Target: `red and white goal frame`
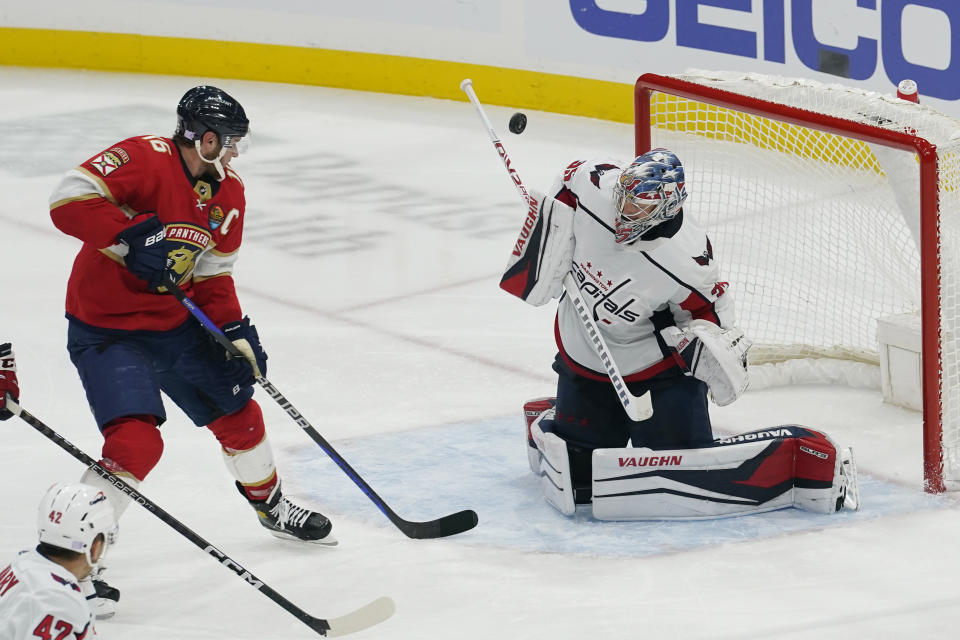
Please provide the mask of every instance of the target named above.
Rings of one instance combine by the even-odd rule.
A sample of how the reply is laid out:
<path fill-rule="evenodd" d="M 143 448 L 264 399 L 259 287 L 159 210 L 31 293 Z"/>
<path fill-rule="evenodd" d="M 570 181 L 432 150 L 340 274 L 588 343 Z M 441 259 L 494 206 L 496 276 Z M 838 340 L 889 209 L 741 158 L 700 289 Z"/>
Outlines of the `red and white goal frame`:
<path fill-rule="evenodd" d="M 879 318 L 920 312 L 922 339 L 923 478 L 926 491 L 937 492 L 960 487 L 960 122 L 927 106 L 835 84 L 744 73 L 693 71 L 673 76 L 645 74 L 635 84 L 636 154 L 661 146 L 675 151 L 687 170 L 690 211 L 709 232 L 725 275 L 735 285 L 739 322 L 756 341 L 750 364 L 824 363 L 875 368 L 879 361 L 875 339 Z M 828 374 L 824 381 L 842 379 L 845 374 Z"/>

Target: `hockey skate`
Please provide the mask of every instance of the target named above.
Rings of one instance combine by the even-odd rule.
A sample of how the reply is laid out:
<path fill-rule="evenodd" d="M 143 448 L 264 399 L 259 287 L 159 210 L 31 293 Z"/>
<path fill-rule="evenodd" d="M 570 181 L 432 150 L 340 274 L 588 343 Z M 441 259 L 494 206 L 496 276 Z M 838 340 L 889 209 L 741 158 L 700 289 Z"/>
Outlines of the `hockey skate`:
<path fill-rule="evenodd" d="M 106 619 L 114 616 L 120 596 L 119 590 L 109 585 L 102 579 L 103 569 L 95 569 L 89 576 L 79 581 L 81 590 L 89 605 L 96 619 Z"/>
<path fill-rule="evenodd" d="M 856 511 L 860 510 L 860 497 L 857 474 L 857 469 L 854 457 L 852 452 L 852 448 L 846 448 L 841 451 L 841 474 L 844 478 L 846 483 L 843 491 L 837 501 L 837 511 L 844 508 Z"/>
<path fill-rule="evenodd" d="M 266 501 L 248 500 L 256 511 L 261 524 L 279 538 L 301 541 L 328 546 L 336 546 L 338 542 L 331 532 L 333 524 L 322 514 L 297 505 L 284 496 L 278 483 Z M 237 483 L 238 489 L 245 495 L 242 485 Z"/>

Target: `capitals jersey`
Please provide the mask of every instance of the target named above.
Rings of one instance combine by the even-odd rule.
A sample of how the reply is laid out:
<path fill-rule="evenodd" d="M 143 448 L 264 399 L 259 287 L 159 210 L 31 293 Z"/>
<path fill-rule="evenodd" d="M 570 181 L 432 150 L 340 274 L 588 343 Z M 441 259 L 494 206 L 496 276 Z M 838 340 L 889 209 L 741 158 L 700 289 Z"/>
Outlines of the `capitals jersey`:
<path fill-rule="evenodd" d="M 603 337 L 626 380 L 635 381 L 676 373 L 678 364 L 659 336 L 659 330 L 670 325 L 684 326 L 693 319 L 705 319 L 726 328 L 733 324 L 733 306 L 727 282 L 722 280 L 710 240 L 685 211 L 653 228 L 632 244 L 620 245 L 615 242 L 616 211 L 612 189 L 625 165 L 612 157 L 573 161 L 556 179 L 548 194 L 573 208 L 575 245 L 572 268 L 585 302 L 592 310 Z M 604 367 L 594 350 L 572 302 L 565 295 L 559 305 L 555 328 L 556 338 L 561 357 L 576 374 L 596 380 L 607 380 Z"/>
<path fill-rule="evenodd" d="M 82 640 L 97 635 L 93 629 L 92 614 L 75 576 L 60 565 L 48 559 L 34 550 L 22 551 L 12 562 L 0 571 L 0 638 L 7 640 L 24 640 L 40 638 L 68 640 Z"/>
<path fill-rule="evenodd" d="M 116 243 L 116 234 L 146 218 L 137 214 L 153 212 L 164 225 L 178 284 L 219 326 L 242 317 L 231 274 L 242 239 L 245 202 L 243 183 L 229 167 L 223 181 L 194 178 L 187 169 L 173 140 L 154 135 L 125 139 L 84 162 L 64 176 L 50 197 L 51 218 L 58 229 L 83 241 L 67 285 L 66 314 L 92 326 L 112 329 L 165 331 L 184 323 L 188 312 L 172 295 L 155 293 L 126 268 L 122 256 L 126 247 Z"/>

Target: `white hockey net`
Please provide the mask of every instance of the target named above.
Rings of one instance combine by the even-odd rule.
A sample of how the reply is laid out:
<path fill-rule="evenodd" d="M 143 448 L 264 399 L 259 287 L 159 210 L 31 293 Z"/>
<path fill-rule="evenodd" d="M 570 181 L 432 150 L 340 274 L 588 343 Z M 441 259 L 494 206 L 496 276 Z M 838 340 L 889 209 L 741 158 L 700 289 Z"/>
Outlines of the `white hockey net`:
<path fill-rule="evenodd" d="M 754 74 L 692 71 L 676 76 L 643 75 L 637 82 L 637 153 L 661 146 L 675 151 L 686 169 L 689 197 L 687 210 L 707 229 L 726 278 L 734 284 L 739 322 L 757 344 L 751 351 L 751 366 L 767 363 L 758 379 L 774 370 L 801 372 L 802 379 L 879 386 L 877 320 L 883 316 L 940 309 L 924 320 L 925 343 L 924 468 L 928 490 L 960 489 L 960 346 L 957 342 L 960 300 L 960 122 L 926 106 L 840 85 Z M 921 261 L 921 237 L 929 244 Z M 927 151 L 903 150 L 908 143 Z"/>

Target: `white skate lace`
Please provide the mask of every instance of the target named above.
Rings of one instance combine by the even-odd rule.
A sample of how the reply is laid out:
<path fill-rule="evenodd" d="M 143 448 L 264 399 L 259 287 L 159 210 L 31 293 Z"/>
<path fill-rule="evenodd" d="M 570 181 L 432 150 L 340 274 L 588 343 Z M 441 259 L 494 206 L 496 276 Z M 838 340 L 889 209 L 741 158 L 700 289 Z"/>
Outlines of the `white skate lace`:
<path fill-rule="evenodd" d="M 311 513 L 309 510 L 298 506 L 290 502 L 284 497 L 280 501 L 270 512 L 277 520 L 280 525 L 285 528 L 293 528 L 302 527 Z"/>

